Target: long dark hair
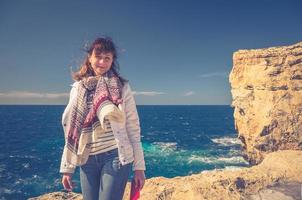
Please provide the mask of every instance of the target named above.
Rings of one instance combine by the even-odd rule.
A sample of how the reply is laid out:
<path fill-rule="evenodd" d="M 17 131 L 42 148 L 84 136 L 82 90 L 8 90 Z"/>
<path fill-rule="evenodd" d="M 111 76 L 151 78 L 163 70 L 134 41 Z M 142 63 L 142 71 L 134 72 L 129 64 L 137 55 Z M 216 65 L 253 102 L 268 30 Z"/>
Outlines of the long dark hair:
<path fill-rule="evenodd" d="M 89 58 L 92 54 L 93 50 L 95 50 L 96 54 L 105 53 L 112 53 L 113 57 L 113 61 L 112 64 L 111 69 L 116 76 L 118 76 L 121 81 L 123 85 L 127 80 L 122 77 L 119 73 L 119 65 L 117 59 L 117 50 L 116 46 L 110 37 L 100 37 L 95 39 L 93 43 L 87 48 L 87 47 L 83 50 L 88 54 L 85 58 L 83 63 L 78 71 L 72 73 L 72 77 L 75 81 L 79 81 L 90 76 L 95 76 L 95 74 L 90 62 L 89 63 Z"/>

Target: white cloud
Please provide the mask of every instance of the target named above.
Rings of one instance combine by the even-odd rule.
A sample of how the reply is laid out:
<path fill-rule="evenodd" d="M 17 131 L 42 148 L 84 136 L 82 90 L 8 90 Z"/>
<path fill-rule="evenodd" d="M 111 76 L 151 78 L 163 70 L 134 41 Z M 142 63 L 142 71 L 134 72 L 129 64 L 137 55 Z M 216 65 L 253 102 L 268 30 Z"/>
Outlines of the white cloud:
<path fill-rule="evenodd" d="M 212 73 L 208 73 L 200 75 L 201 78 L 205 78 L 216 77 L 227 77 L 228 76 L 228 72 L 214 72 Z"/>
<path fill-rule="evenodd" d="M 195 94 L 195 92 L 194 91 L 190 91 L 186 93 L 185 92 L 184 96 L 191 96 Z"/>
<path fill-rule="evenodd" d="M 166 93 L 161 92 L 149 91 L 144 91 L 140 92 L 136 91 L 133 91 L 133 95 L 139 96 L 137 95 L 148 96 L 153 96 L 165 94 Z"/>
<path fill-rule="evenodd" d="M 69 95 L 69 93 L 39 93 L 24 91 L 9 91 L 11 92 L 1 93 L 0 94 L 0 98 L 40 98 L 53 99 L 63 97 L 68 97 Z"/>

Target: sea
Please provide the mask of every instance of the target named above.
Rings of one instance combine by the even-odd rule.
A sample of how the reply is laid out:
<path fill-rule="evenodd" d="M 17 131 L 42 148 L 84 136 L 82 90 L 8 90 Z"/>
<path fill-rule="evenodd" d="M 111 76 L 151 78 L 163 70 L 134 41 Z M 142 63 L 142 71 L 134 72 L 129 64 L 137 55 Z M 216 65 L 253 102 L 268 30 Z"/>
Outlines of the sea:
<path fill-rule="evenodd" d="M 146 178 L 161 176 L 169 178 L 200 173 L 215 169 L 236 169 L 250 166 L 242 157 L 241 143 L 237 138 L 237 133 L 234 127 L 233 108 L 228 105 L 181 105 L 177 106 L 171 105 L 137 105 L 140 118 L 142 143 L 144 151 L 146 164 Z M 0 200 L 9 199 L 15 199 L 20 200 L 38 196 L 49 192 L 62 191 L 61 176 L 59 170 L 64 141 L 64 135 L 61 123 L 61 117 L 65 107 L 61 105 L 0 105 Z M 73 177 L 76 184 L 75 192 L 81 192 L 78 167 Z M 129 181 L 133 175 L 131 174 Z"/>

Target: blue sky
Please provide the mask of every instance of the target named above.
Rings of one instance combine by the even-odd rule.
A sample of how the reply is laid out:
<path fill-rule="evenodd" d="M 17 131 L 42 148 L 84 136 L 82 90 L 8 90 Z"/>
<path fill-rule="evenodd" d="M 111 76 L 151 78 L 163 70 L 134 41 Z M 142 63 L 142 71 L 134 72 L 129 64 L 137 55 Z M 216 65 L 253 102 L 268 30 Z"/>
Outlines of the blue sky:
<path fill-rule="evenodd" d="M 81 0 L 64 1 L 48 0 L 34 0 L 21 1 L 0 0 L 0 104 L 66 104 L 72 80 L 70 76 L 70 69 L 76 70 L 85 55 L 81 48 L 88 42 L 101 35 L 111 36 L 119 48 L 119 61 L 122 75 L 130 81 L 131 86 L 134 91 L 137 104 L 166 105 L 229 105 L 231 101 L 230 85 L 228 80 L 228 76 L 232 68 L 232 54 L 239 49 L 248 49 L 287 45 L 302 41 L 302 14 L 300 10 L 302 6 L 302 0 L 283 0 L 278 1 L 268 0 L 213 0 L 209 1 L 193 0 L 174 1 L 154 0 L 87 1 Z"/>

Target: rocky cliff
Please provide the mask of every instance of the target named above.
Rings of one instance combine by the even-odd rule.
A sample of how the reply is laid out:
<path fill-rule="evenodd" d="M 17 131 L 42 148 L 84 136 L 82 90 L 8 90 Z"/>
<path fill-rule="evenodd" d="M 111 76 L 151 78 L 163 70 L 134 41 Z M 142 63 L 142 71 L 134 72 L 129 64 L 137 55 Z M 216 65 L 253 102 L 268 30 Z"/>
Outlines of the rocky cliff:
<path fill-rule="evenodd" d="M 235 126 L 244 145 L 245 157 L 251 164 L 256 164 L 262 161 L 266 154 L 278 150 L 293 149 L 302 150 L 302 42 L 289 46 L 277 47 L 253 50 L 239 50 L 233 54 L 233 68 L 230 74 L 229 78 L 233 100 L 232 105 L 234 109 Z"/>

